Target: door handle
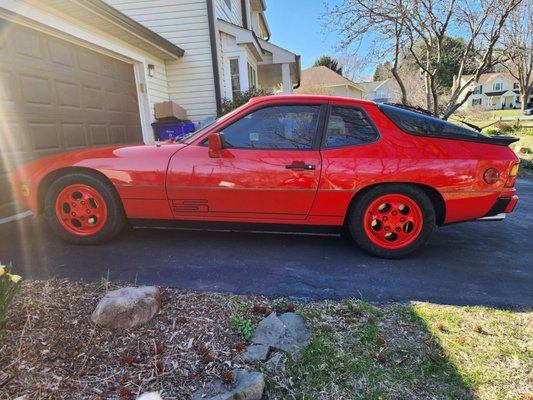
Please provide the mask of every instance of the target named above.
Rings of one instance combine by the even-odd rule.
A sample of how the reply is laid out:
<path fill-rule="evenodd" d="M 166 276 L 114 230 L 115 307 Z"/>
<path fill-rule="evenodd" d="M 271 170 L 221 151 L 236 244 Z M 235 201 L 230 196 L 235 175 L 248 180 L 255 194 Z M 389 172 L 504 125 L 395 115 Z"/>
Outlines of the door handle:
<path fill-rule="evenodd" d="M 316 165 L 306 164 L 290 164 L 285 166 L 286 169 L 299 169 L 310 170 L 314 170 L 316 169 Z"/>

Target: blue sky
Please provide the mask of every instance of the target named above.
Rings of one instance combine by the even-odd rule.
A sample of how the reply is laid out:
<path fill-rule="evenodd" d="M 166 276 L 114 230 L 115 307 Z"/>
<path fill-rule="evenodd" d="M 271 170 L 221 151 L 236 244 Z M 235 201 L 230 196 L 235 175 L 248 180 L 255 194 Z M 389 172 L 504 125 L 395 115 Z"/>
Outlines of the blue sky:
<path fill-rule="evenodd" d="M 272 33 L 271 42 L 292 52 L 301 55 L 301 59 L 302 69 L 310 67 L 316 59 L 325 54 L 331 55 L 335 55 L 335 47 L 338 41 L 336 33 L 324 31 L 318 18 L 324 12 L 324 0 L 266 0 L 267 9 L 266 14 L 267 20 Z M 331 4 L 337 2 L 329 0 Z"/>

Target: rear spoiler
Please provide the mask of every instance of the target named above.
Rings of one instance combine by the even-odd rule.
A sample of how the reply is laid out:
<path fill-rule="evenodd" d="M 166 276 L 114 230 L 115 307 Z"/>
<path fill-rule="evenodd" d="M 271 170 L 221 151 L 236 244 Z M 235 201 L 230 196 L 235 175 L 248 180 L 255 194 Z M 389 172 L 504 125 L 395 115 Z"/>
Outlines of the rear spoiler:
<path fill-rule="evenodd" d="M 509 136 L 490 136 L 491 139 L 494 144 L 502 145 L 506 145 L 507 146 L 511 144 L 520 140 L 520 138 L 519 137 Z"/>

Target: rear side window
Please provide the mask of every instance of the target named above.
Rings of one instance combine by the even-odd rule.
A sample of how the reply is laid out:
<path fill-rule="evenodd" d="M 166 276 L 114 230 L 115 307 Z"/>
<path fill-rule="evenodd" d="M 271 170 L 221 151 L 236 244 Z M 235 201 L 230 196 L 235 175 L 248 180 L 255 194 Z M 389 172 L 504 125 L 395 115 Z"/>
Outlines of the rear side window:
<path fill-rule="evenodd" d="M 474 130 L 470 129 L 436 118 L 404 109 L 385 104 L 379 104 L 378 107 L 389 119 L 401 129 L 406 132 L 414 135 L 455 138 L 460 139 L 462 136 L 464 139 L 471 138 L 484 138 L 488 137 Z"/>
<path fill-rule="evenodd" d="M 378 132 L 368 117 L 361 108 L 338 106 L 332 106 L 328 122 L 325 140 L 325 148 L 348 147 L 375 142 L 379 137 Z"/>

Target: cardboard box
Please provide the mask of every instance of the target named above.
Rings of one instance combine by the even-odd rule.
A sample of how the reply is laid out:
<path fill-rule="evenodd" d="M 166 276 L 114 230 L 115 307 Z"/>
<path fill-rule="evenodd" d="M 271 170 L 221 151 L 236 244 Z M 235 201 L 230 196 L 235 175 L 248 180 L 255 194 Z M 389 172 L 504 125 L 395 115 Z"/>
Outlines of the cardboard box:
<path fill-rule="evenodd" d="M 179 120 L 187 120 L 187 111 L 172 101 L 168 101 L 166 102 L 157 103 L 154 105 L 155 113 L 155 120 L 162 120 L 175 118 Z"/>

